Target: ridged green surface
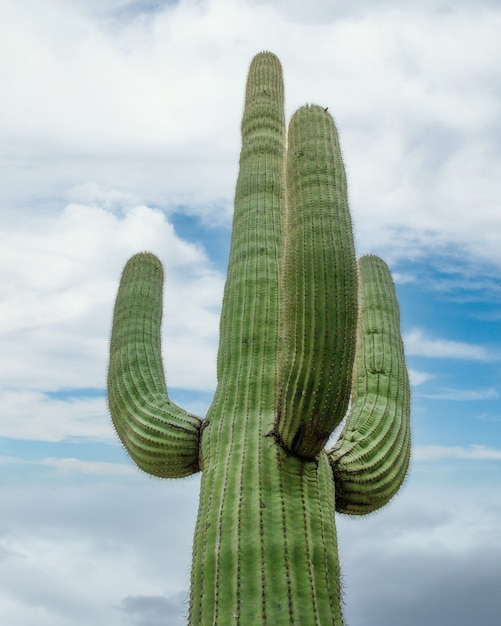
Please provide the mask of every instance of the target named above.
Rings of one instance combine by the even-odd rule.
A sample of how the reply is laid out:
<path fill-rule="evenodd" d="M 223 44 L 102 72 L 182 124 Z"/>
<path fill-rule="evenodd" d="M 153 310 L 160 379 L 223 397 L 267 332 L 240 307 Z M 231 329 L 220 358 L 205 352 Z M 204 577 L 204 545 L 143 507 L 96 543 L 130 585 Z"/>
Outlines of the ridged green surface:
<path fill-rule="evenodd" d="M 399 309 L 389 269 L 382 260 L 374 256 L 365 256 L 359 260 L 360 285 L 359 302 L 359 318 L 357 338 L 357 353 L 352 384 L 352 408 L 338 441 L 329 453 L 335 476 L 338 511 L 351 514 L 366 514 L 384 506 L 398 490 L 406 474 L 410 455 L 410 389 L 400 330 Z"/>
<path fill-rule="evenodd" d="M 324 446 L 331 433 L 344 417 L 350 397 L 351 373 L 355 350 L 357 281 L 355 252 L 347 197 L 346 178 L 336 129 L 331 116 L 319 105 L 299 108 L 289 124 L 287 164 L 287 202 L 282 289 L 281 327 L 283 343 L 282 368 L 283 381 L 278 403 L 278 429 L 284 445 L 298 456 L 314 457 Z"/>
<path fill-rule="evenodd" d="M 108 383 L 110 412 L 119 435 L 139 467 L 157 476 L 176 477 L 202 470 L 200 500 L 193 550 L 189 620 L 191 626 L 264 624 L 305 626 L 343 625 L 334 511 L 362 514 L 383 506 L 399 488 L 407 470 L 410 443 L 409 420 L 409 388 L 399 328 L 399 315 L 391 278 L 385 264 L 377 257 L 363 257 L 357 268 L 346 190 L 346 180 L 335 126 L 329 114 L 318 106 L 302 107 L 292 118 L 286 143 L 281 65 L 272 53 L 257 54 L 249 70 L 243 120 L 240 170 L 236 188 L 231 251 L 221 317 L 216 392 L 205 421 L 192 416 L 168 401 L 160 353 L 162 271 L 158 260 L 151 254 L 135 255 L 124 271 L 115 308 Z M 345 415 L 351 398 L 352 409 L 338 443 L 329 451 L 323 450 L 326 440 Z"/>
<path fill-rule="evenodd" d="M 333 511 L 335 506 L 332 472 L 325 452 L 320 461 L 306 463 L 288 454 L 276 443 L 276 417 L 279 341 L 279 293 L 285 202 L 285 132 L 282 73 L 278 59 L 269 53 L 255 58 L 250 68 L 242 130 L 242 147 L 236 193 L 229 267 L 223 303 L 218 369 L 218 385 L 213 403 L 206 418 L 202 441 L 202 479 L 200 505 L 194 542 L 190 619 L 190 624 L 341 624 L 339 597 L 339 572 Z"/>
<path fill-rule="evenodd" d="M 162 313 L 162 298 L 163 272 L 160 262 L 151 254 L 143 253 L 134 256 L 125 267 L 115 305 L 111 343 L 108 383 L 108 404 L 117 433 L 133 459 L 142 470 L 155 476 L 176 478 L 186 476 L 198 471 L 200 419 L 179 408 L 168 399 L 161 357 L 160 328 Z"/>

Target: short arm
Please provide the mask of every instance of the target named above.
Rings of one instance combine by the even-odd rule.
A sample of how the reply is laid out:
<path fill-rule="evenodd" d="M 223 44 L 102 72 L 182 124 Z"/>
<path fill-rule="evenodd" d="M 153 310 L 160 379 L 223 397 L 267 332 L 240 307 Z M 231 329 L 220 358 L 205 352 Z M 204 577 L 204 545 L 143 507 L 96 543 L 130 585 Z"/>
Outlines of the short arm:
<path fill-rule="evenodd" d="M 108 403 L 114 425 L 121 440 L 132 458 L 140 468 L 151 475 L 173 478 L 186 476 L 199 471 L 199 443 L 201 420 L 178 407 L 168 399 L 161 356 L 160 330 L 162 314 L 162 300 L 163 270 L 160 262 L 153 254 L 141 253 L 131 258 L 124 269 L 115 305 L 108 377 Z"/>
<path fill-rule="evenodd" d="M 280 364 L 282 380 L 278 404 L 278 434 L 285 447 L 300 457 L 313 457 L 322 450 L 331 433 L 344 417 L 348 408 L 353 360 L 355 354 L 357 275 L 351 220 L 348 208 L 346 178 L 336 129 L 332 117 L 321 106 L 306 106 L 297 111 L 290 122 L 287 158 L 287 200 L 281 292 L 281 327 L 283 346 L 283 357 Z"/>
<path fill-rule="evenodd" d="M 333 468 L 336 491 L 336 510 L 343 513 L 363 515 L 378 509 L 386 504 L 400 488 L 407 472 L 410 452 L 410 390 L 400 330 L 399 310 L 391 275 L 385 263 L 377 257 L 367 256 L 359 260 L 359 314 L 355 363 L 352 390 L 352 408 L 339 439 L 328 455 Z"/>

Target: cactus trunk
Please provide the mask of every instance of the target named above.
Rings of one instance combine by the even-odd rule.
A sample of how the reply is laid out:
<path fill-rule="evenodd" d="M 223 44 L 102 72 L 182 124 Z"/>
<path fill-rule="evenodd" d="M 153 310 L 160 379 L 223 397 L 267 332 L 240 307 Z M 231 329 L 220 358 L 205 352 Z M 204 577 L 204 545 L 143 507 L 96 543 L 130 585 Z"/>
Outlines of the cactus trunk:
<path fill-rule="evenodd" d="M 326 455 L 323 451 L 318 460 L 305 462 L 289 455 L 264 435 L 258 424 L 266 413 L 248 410 L 248 420 L 257 423 L 251 432 L 217 446 L 221 460 L 203 468 L 200 509 L 195 533 L 191 599 L 190 624 L 341 624 L 339 576 L 334 515 L 335 501 L 332 471 Z"/>
<path fill-rule="evenodd" d="M 399 326 L 398 308 L 388 267 L 377 257 L 365 257 L 356 263 L 344 171 L 336 129 L 330 115 L 320 106 L 305 106 L 293 115 L 286 140 L 281 65 L 272 53 L 261 53 L 253 59 L 248 77 L 229 266 L 222 308 L 215 397 L 204 421 L 187 413 L 168 400 L 160 358 L 161 268 L 153 254 L 135 255 L 125 269 L 115 308 L 108 382 L 110 411 L 118 433 L 138 466 L 156 476 L 178 477 L 202 470 L 200 501 L 194 540 L 189 619 L 191 625 L 343 625 L 334 511 L 363 515 L 384 505 L 400 487 L 407 470 L 409 455 L 409 386 Z M 337 444 L 328 452 L 324 447 L 333 430 L 344 418 L 351 400 L 351 408 Z"/>

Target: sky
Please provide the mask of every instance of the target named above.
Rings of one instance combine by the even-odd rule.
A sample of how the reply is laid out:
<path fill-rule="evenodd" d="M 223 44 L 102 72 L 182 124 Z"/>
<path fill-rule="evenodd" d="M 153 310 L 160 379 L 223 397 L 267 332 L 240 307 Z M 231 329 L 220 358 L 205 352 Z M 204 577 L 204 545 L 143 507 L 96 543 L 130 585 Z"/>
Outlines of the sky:
<path fill-rule="evenodd" d="M 171 398 L 203 418 L 214 392 L 219 315 L 228 255 L 246 73 L 253 55 L 269 49 L 279 56 L 284 69 L 287 118 L 304 102 L 327 106 L 337 122 L 346 166 L 357 253 L 379 253 L 392 268 L 400 304 L 402 330 L 412 385 L 413 453 L 409 475 L 397 497 L 384 509 L 366 518 L 337 517 L 347 626 L 446 626 L 492 626 L 501 620 L 501 126 L 500 108 L 501 6 L 496 0 L 365 0 L 348 3 L 337 0 L 43 0 L 0 0 L 0 417 L 0 622 L 9 626 L 179 626 L 185 623 L 192 539 L 200 476 L 179 480 L 154 480 L 136 469 L 117 440 L 106 409 L 105 380 L 113 303 L 122 266 L 135 251 L 149 250 L 160 256 L 166 271 L 163 354 Z"/>

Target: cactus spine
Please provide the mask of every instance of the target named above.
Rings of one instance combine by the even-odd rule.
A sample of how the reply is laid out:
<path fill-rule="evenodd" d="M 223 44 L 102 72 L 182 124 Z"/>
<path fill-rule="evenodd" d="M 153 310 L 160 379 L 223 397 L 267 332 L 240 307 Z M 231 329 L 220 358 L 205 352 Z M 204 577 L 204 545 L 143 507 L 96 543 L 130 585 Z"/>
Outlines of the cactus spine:
<path fill-rule="evenodd" d="M 125 267 L 115 305 L 108 380 L 109 407 L 116 430 L 135 462 L 148 473 L 164 477 L 181 477 L 202 470 L 200 501 L 194 540 L 189 621 L 190 625 L 342 625 L 340 582 L 334 511 L 358 515 L 368 513 L 386 504 L 400 487 L 407 470 L 410 450 L 409 385 L 401 338 L 398 306 L 388 268 L 378 257 L 368 256 L 356 262 L 346 190 L 346 180 L 335 126 L 330 115 L 321 106 L 302 107 L 291 119 L 286 143 L 281 64 L 274 55 L 266 51 L 253 58 L 248 77 L 230 257 L 221 317 L 217 391 L 204 421 L 175 406 L 168 398 L 160 354 L 160 330 L 162 302 L 162 268 L 155 256 L 144 252 L 133 257 Z M 336 445 L 327 451 L 324 444 L 350 410 Z"/>

